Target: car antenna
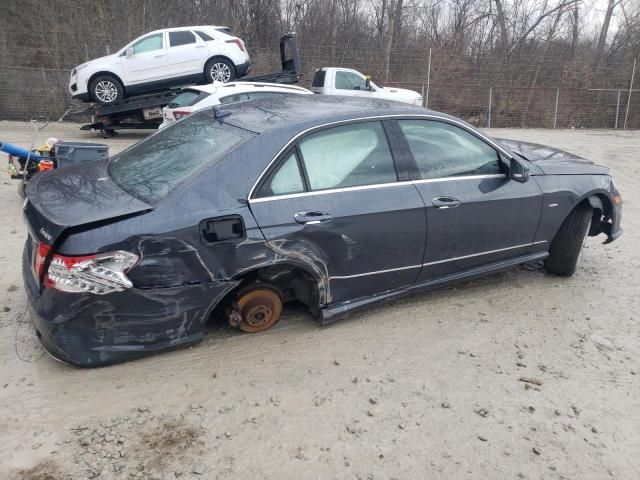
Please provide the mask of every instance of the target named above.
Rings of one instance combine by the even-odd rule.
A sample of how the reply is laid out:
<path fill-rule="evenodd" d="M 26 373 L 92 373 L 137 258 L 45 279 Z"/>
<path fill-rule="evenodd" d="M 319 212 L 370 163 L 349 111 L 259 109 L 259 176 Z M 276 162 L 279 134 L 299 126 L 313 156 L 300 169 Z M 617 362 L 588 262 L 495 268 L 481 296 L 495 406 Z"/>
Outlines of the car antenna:
<path fill-rule="evenodd" d="M 223 109 L 220 105 L 214 105 L 213 107 L 214 117 L 217 118 L 222 118 L 231 114 L 231 112 Z"/>

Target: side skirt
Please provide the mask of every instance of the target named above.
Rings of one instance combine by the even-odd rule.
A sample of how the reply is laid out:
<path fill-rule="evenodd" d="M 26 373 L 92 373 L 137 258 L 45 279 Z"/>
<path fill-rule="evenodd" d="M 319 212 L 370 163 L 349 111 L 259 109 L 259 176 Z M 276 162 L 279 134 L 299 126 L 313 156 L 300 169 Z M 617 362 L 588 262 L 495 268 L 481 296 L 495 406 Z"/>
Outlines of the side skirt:
<path fill-rule="evenodd" d="M 350 316 L 359 311 L 370 307 L 415 294 L 424 292 L 459 282 L 470 280 L 509 269 L 520 264 L 544 259 L 550 255 L 546 251 L 526 255 L 449 275 L 417 284 L 410 285 L 371 296 L 328 306 L 321 309 L 319 321 L 322 326 Z"/>

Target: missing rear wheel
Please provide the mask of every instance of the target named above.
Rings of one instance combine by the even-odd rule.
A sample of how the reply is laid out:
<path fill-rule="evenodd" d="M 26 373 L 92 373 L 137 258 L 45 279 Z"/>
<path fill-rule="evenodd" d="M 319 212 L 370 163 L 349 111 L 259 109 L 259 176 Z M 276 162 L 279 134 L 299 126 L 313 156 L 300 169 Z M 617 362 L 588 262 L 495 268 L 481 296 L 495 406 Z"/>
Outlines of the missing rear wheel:
<path fill-rule="evenodd" d="M 228 315 L 229 324 L 236 327 L 245 332 L 250 333 L 255 333 L 264 331 L 271 327 L 279 320 L 282 310 L 282 300 L 279 294 L 270 288 L 260 287 L 256 287 L 239 293 L 233 308 Z"/>

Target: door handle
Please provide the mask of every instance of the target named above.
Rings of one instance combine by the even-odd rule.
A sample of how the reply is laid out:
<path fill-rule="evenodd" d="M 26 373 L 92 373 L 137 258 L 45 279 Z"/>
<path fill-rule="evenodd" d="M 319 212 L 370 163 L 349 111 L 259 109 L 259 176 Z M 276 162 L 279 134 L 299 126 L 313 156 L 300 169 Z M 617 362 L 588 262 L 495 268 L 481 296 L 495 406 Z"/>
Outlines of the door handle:
<path fill-rule="evenodd" d="M 199 45 L 195 47 L 199 49 L 205 48 L 205 46 L 203 45 Z"/>
<path fill-rule="evenodd" d="M 156 55 L 152 58 L 160 58 L 164 57 L 164 54 L 159 54 L 161 55 Z"/>
<path fill-rule="evenodd" d="M 460 205 L 460 201 L 458 199 L 451 197 L 436 197 L 432 199 L 432 204 L 435 208 L 442 209 L 446 209 L 458 207 Z"/>
<path fill-rule="evenodd" d="M 295 213 L 294 218 L 297 223 L 302 224 L 317 224 L 329 222 L 333 218 L 331 214 L 327 213 L 312 211 L 302 211 Z"/>

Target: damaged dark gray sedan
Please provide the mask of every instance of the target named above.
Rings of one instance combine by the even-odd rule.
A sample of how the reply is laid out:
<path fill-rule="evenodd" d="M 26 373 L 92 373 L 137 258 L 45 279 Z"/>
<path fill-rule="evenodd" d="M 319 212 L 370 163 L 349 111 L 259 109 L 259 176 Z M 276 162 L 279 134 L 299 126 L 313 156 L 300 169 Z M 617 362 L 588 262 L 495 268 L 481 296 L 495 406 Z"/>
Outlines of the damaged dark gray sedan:
<path fill-rule="evenodd" d="M 549 273 L 573 275 L 585 235 L 606 234 L 608 242 L 620 236 L 621 199 L 606 168 L 562 151 L 538 145 L 492 139 L 458 119 L 425 109 L 391 102 L 344 97 L 292 96 L 259 100 L 199 112 L 155 134 L 110 159 L 39 175 L 28 184 L 25 216 L 30 230 L 22 262 L 30 312 L 41 342 L 53 356 L 77 366 L 99 366 L 201 341 L 208 318 L 223 318 L 245 332 L 263 332 L 279 319 L 283 304 L 294 300 L 305 304 L 322 325 L 376 303 L 542 259 Z"/>

